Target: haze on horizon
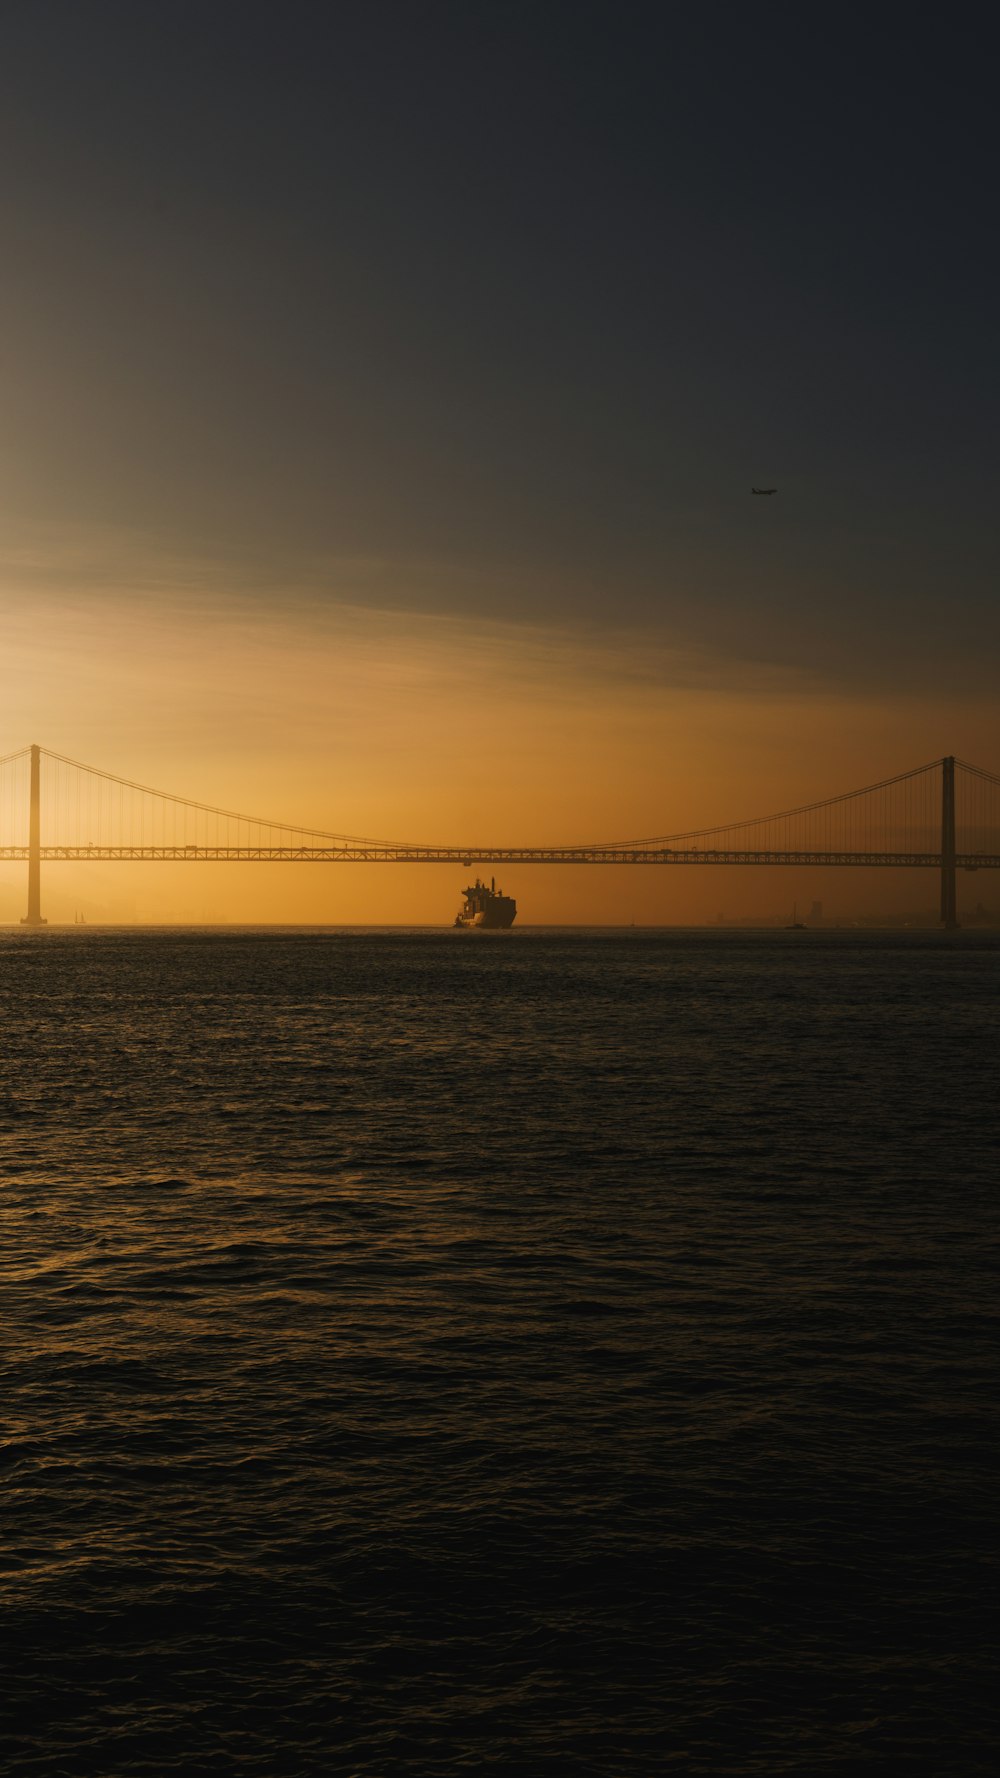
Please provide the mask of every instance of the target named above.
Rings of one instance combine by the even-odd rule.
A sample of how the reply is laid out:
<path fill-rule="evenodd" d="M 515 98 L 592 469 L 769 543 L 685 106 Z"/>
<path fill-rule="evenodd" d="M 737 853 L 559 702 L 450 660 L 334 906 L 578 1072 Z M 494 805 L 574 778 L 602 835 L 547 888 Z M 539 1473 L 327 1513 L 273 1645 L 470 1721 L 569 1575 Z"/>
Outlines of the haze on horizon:
<path fill-rule="evenodd" d="M 0 428 L 0 580 L 6 666 L 2 753 L 33 740 L 169 791 L 342 831 L 420 839 L 553 843 L 644 835 L 762 813 L 875 780 L 948 751 L 1000 766 L 994 683 L 997 638 L 995 145 L 988 59 L 971 30 L 943 40 L 933 21 L 853 27 L 848 18 L 675 15 L 644 5 L 244 5 L 39 1 L 0 20 L 3 424 Z M 48 870 L 44 896 L 52 917 L 239 918 L 447 922 L 462 886 L 441 870 L 178 870 Z M 754 871 L 725 886 L 715 874 L 536 870 L 510 883 L 526 919 L 714 919 L 717 910 L 764 912 L 830 887 Z M 898 888 L 840 876 L 839 907 L 891 905 Z M 21 913 L 22 867 L 2 867 L 0 919 Z"/>

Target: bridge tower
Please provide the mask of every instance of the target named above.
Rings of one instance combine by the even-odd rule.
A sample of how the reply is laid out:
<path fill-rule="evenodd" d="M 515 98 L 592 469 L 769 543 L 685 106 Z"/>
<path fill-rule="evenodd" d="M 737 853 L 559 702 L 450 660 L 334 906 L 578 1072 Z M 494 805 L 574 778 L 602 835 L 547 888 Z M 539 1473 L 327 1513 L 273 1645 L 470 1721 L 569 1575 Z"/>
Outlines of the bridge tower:
<path fill-rule="evenodd" d="M 30 752 L 29 852 L 28 875 L 28 911 L 21 923 L 33 927 L 47 924 L 40 912 L 40 747 L 32 744 Z"/>
<path fill-rule="evenodd" d="M 940 917 L 942 926 L 947 930 L 958 929 L 956 884 L 955 756 L 947 756 L 942 761 L 942 822 L 941 845 L 941 890 Z"/>

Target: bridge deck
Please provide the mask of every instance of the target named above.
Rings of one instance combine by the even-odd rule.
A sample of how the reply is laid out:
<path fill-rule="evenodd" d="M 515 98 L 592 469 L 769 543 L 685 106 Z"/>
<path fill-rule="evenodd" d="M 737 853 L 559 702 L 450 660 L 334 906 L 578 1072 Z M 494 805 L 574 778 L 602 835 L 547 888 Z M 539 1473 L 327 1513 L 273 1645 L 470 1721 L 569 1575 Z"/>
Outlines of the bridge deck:
<path fill-rule="evenodd" d="M 474 847 L 433 847 L 353 844 L 341 847 L 188 845 L 133 846 L 91 845 L 40 846 L 39 862 L 84 862 L 377 863 L 426 863 L 455 865 L 465 869 L 487 865 L 568 864 L 685 865 L 751 865 L 770 866 L 942 868 L 941 852 L 706 850 L 692 848 L 566 847 L 562 848 Z M 966 871 L 1000 868 L 1000 853 L 956 853 L 955 866 Z M 22 861 L 30 859 L 29 845 L 0 846 L 0 861 Z"/>

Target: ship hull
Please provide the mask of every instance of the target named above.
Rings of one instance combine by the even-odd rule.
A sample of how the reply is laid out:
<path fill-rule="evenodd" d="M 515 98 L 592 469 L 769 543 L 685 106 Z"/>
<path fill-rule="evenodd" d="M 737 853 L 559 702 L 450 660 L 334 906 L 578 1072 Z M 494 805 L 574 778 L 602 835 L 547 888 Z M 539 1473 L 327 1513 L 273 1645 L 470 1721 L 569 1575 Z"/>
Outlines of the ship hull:
<path fill-rule="evenodd" d="M 516 914 L 516 903 L 507 898 L 502 898 L 503 905 L 494 905 L 470 915 L 459 914 L 456 918 L 455 926 L 468 929 L 495 930 L 509 929 L 513 924 Z"/>

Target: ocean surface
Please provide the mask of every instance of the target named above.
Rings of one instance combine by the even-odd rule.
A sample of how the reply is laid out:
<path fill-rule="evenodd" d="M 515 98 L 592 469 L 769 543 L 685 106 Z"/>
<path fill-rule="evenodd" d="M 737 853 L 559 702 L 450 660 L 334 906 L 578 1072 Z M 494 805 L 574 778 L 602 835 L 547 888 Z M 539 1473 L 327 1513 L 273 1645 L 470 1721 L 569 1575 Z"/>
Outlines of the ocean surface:
<path fill-rule="evenodd" d="M 8 1774 L 342 1774 L 349 1778 L 475 1774 L 993 1774 L 996 1770 L 996 1492 L 999 933 L 579 931 L 5 930 L 0 936 L 4 1577 L 1 1767 Z"/>

